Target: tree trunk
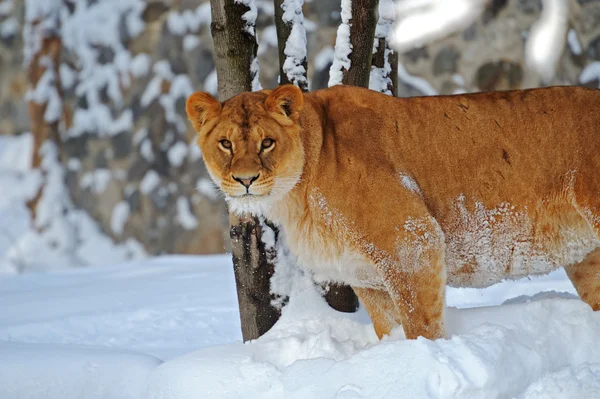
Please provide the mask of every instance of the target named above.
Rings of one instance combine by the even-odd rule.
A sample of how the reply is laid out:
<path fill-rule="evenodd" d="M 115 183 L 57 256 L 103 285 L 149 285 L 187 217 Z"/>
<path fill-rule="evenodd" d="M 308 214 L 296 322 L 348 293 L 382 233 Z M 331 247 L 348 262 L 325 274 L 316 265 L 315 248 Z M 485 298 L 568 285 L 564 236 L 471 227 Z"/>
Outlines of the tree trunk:
<path fill-rule="evenodd" d="M 255 63 L 258 45 L 254 33 L 254 27 L 247 24 L 241 17 L 250 10 L 246 5 L 238 3 L 234 0 L 211 0 L 212 21 L 211 26 L 211 31 L 214 43 L 216 68 L 217 72 L 219 99 L 224 101 L 242 92 L 254 90 L 258 79 L 258 70 L 253 68 L 253 63 Z"/>
<path fill-rule="evenodd" d="M 30 126 L 33 137 L 33 147 L 31 164 L 33 169 L 40 168 L 42 160 L 40 149 L 46 140 L 51 140 L 60 148 L 61 141 L 59 127 L 60 119 L 62 115 L 62 92 L 58 70 L 62 43 L 58 29 L 51 29 L 43 28 L 45 20 L 37 19 L 32 21 L 26 21 L 26 28 L 30 32 L 32 42 L 28 43 L 29 50 L 34 49 L 35 53 L 29 55 L 27 60 L 28 78 L 30 86 L 30 96 L 28 102 L 28 112 L 30 120 Z M 36 216 L 37 205 L 44 189 L 44 185 L 42 185 L 35 196 L 26 203 L 34 221 Z M 44 17 L 58 20 L 58 9 Z"/>
<path fill-rule="evenodd" d="M 262 228 L 257 218 L 248 216 L 240 218 L 230 214 L 230 234 L 232 241 L 232 251 L 234 270 L 236 281 L 241 324 L 244 341 L 258 338 L 269 330 L 280 317 L 280 311 L 271 304 L 273 298 L 270 292 L 270 279 L 275 271 L 272 261 L 276 255 L 268 253 L 266 246 L 262 240 Z"/>
<path fill-rule="evenodd" d="M 297 36 L 305 35 L 303 24 L 302 6 L 303 0 L 299 0 L 296 2 L 287 2 L 288 7 L 295 6 L 298 8 L 285 10 L 282 6 L 286 0 L 274 0 L 275 16 L 275 24 L 277 29 L 280 71 L 280 84 L 295 84 L 304 92 L 308 92 L 307 67 L 307 61 L 305 52 L 299 56 L 292 51 L 288 50 L 286 55 L 286 46 L 293 29 L 297 30 L 295 40 L 301 39 Z M 355 312 L 358 308 L 358 299 L 351 287 L 340 284 L 331 284 L 328 286 L 324 286 L 325 292 L 325 299 L 332 308 L 342 312 Z M 295 70 L 290 72 L 291 67 Z M 299 69 L 302 73 L 298 73 Z"/>
<path fill-rule="evenodd" d="M 271 304 L 270 279 L 274 269 L 262 240 L 262 230 L 258 219 L 249 215 L 239 217 L 230 213 L 230 234 L 232 242 L 232 255 L 235 274 L 243 341 L 255 339 L 270 329 L 279 318 L 281 312 Z M 256 61 L 257 44 L 253 26 L 241 18 L 249 10 L 248 6 L 231 0 L 211 0 L 212 18 L 211 30 L 214 42 L 218 83 L 219 99 L 223 101 L 243 92 L 259 88 Z"/>
<path fill-rule="evenodd" d="M 375 38 L 377 45 L 377 50 L 373 53 L 372 66 L 381 70 L 385 69 L 386 63 L 389 63 L 391 70 L 388 77 L 386 76 L 388 82 L 385 93 L 388 93 L 395 97 L 397 96 L 398 55 L 394 50 L 390 49 L 387 41 L 384 37 Z"/>
<path fill-rule="evenodd" d="M 370 71 L 372 60 L 373 46 L 377 21 L 376 12 L 379 0 L 352 0 L 351 4 L 350 37 L 351 51 L 349 58 L 351 63 L 349 69 L 345 71 L 342 81 L 343 84 L 369 88 Z"/>

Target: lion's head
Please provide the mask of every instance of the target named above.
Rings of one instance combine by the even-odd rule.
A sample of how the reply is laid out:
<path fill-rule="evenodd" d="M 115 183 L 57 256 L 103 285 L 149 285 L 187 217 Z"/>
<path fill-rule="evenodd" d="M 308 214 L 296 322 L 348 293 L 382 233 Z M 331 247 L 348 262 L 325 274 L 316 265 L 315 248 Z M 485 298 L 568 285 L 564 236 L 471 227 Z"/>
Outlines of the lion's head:
<path fill-rule="evenodd" d="M 303 94 L 296 86 L 282 86 L 274 90 L 240 94 L 222 104 L 208 93 L 197 92 L 189 97 L 186 104 L 187 115 L 198 135 L 197 142 L 202 152 L 203 158 L 211 177 L 224 194 L 233 212 L 264 213 L 273 203 L 287 194 L 298 182 L 302 173 L 304 161 L 304 154 L 300 133 L 299 119 L 303 104 Z"/>

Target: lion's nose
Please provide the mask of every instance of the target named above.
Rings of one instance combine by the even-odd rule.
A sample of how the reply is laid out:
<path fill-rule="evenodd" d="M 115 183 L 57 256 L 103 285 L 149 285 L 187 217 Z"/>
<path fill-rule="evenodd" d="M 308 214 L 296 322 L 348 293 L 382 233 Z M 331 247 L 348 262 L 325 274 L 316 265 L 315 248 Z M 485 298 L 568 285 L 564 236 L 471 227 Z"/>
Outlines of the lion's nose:
<path fill-rule="evenodd" d="M 257 176 L 247 177 L 243 176 L 245 177 L 232 176 L 232 178 L 236 181 L 240 183 L 247 188 L 249 188 L 253 182 L 257 180 L 259 176 L 260 175 L 255 175 Z"/>

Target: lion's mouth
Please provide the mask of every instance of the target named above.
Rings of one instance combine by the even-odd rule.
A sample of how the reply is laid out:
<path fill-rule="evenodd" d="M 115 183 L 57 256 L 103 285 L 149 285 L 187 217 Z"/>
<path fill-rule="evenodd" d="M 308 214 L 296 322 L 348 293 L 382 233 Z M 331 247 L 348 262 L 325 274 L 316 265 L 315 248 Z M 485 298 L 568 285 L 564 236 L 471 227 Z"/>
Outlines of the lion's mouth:
<path fill-rule="evenodd" d="M 238 199 L 243 198 L 254 198 L 263 197 L 266 195 L 264 194 L 249 193 L 246 193 L 237 195 L 232 195 L 229 197 Z"/>

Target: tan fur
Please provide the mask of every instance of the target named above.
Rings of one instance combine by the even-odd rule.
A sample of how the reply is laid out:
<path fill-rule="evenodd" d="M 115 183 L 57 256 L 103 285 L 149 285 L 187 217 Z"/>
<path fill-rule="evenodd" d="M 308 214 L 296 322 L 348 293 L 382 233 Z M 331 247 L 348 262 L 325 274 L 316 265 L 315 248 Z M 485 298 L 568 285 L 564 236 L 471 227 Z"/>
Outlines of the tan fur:
<path fill-rule="evenodd" d="M 225 194 L 231 211 L 261 213 L 285 229 L 290 248 L 303 267 L 313 272 L 316 279 L 343 282 L 354 287 L 370 315 L 380 338 L 401 321 L 407 337 L 444 337 L 443 312 L 446 285 L 484 287 L 505 279 L 546 273 L 560 266 L 567 266 L 567 272 L 583 300 L 597 310 L 600 305 L 600 151 L 600 91 L 564 87 L 505 92 L 399 99 L 362 89 L 342 86 L 306 94 L 292 86 L 283 86 L 271 92 L 244 93 L 222 104 L 204 93 L 192 94 L 187 103 L 188 115 L 198 133 L 198 142 L 210 174 Z M 266 137 L 276 142 L 268 149 L 260 147 Z M 248 190 L 240 181 L 257 177 Z M 223 149 L 220 140 L 228 140 L 233 148 Z"/>

